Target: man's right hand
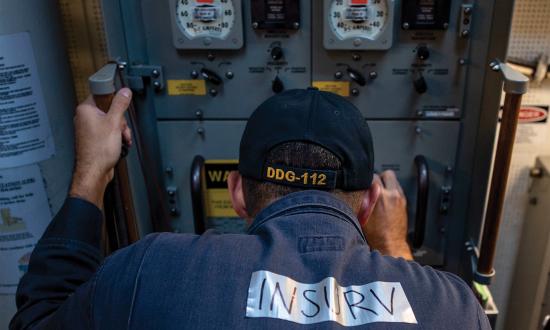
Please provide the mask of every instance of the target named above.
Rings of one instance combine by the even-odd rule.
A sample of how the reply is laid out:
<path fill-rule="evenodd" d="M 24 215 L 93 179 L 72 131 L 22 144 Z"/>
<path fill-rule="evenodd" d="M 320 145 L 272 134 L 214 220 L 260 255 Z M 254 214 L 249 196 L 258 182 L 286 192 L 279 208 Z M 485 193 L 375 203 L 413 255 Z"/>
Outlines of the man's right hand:
<path fill-rule="evenodd" d="M 401 257 L 407 260 L 413 260 L 411 250 L 407 242 L 408 223 L 406 205 L 407 201 L 403 191 L 393 171 L 386 171 L 379 175 L 375 174 L 373 184 L 381 185 L 381 193 L 374 210 L 363 229 L 370 247 L 385 255 L 396 257 Z"/>
<path fill-rule="evenodd" d="M 91 96 L 77 107 L 74 119 L 75 133 L 75 148 L 76 158 L 74 174 L 69 196 L 85 199 L 102 209 L 103 195 L 106 187 L 113 177 L 114 173 L 113 169 L 119 160 L 123 141 L 126 145 L 131 146 L 132 142 L 131 132 L 126 122 L 124 115 L 131 101 L 132 94 L 129 89 L 123 88 L 115 95 L 108 113 L 101 111 L 95 104 Z"/>

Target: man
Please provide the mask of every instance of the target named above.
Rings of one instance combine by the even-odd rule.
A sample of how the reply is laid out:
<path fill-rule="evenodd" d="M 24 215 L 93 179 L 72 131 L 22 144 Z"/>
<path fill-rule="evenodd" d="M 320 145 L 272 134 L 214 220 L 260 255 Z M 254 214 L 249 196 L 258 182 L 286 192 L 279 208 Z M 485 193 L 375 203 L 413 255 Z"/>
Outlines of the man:
<path fill-rule="evenodd" d="M 132 136 L 124 121 L 124 112 L 130 101 L 130 91 L 124 88 L 115 98 L 109 114 L 103 115 L 90 100 L 79 106 L 75 119 L 76 133 L 76 166 L 69 198 L 34 250 L 28 272 L 21 281 L 17 297 L 18 312 L 11 323 L 11 328 L 100 329 L 248 329 L 337 328 L 359 326 L 370 329 L 489 329 L 488 321 L 469 288 L 456 276 L 414 264 L 406 239 L 407 224 L 404 196 L 393 172 L 385 172 L 379 177 L 373 174 L 373 148 L 369 128 L 358 110 L 343 98 L 313 89 L 287 91 L 271 98 L 261 105 L 250 118 L 241 142 L 239 172 L 231 173 L 228 184 L 235 211 L 251 223 L 247 235 L 221 235 L 211 230 L 201 236 L 164 233 L 150 235 L 131 247 L 121 250 L 100 264 L 101 205 L 105 186 L 110 180 L 121 149 L 121 135 L 130 144 Z"/>

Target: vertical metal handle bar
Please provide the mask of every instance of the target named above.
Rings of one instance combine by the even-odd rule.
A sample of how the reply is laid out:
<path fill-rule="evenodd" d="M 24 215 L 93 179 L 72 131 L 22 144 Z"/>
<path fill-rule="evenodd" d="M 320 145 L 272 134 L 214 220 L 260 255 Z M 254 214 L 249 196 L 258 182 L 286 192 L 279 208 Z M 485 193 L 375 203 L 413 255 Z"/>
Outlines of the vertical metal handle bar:
<path fill-rule="evenodd" d="M 504 79 L 505 100 L 503 109 L 498 141 L 494 162 L 486 214 L 483 231 L 480 252 L 475 279 L 479 283 L 488 285 L 495 272 L 493 268 L 496 246 L 502 215 L 504 200 L 518 121 L 520 111 L 522 96 L 527 92 L 528 78 L 510 68 L 509 66 L 498 61 L 494 61 L 491 66 L 494 71 L 500 71 Z"/>
<path fill-rule="evenodd" d="M 429 170 L 426 158 L 422 155 L 417 155 L 414 160 L 417 174 L 417 193 L 416 210 L 414 227 L 414 231 L 412 237 L 412 246 L 416 249 L 420 248 L 423 244 L 425 235 L 425 231 L 427 216 L 427 212 L 429 197 Z"/>
<path fill-rule="evenodd" d="M 191 168 L 191 176 L 190 180 L 191 186 L 191 194 L 193 213 L 194 223 L 195 229 L 195 233 L 200 235 L 205 232 L 206 228 L 205 206 L 203 193 L 202 188 L 204 163 L 205 161 L 203 157 L 197 154 L 193 160 Z"/>

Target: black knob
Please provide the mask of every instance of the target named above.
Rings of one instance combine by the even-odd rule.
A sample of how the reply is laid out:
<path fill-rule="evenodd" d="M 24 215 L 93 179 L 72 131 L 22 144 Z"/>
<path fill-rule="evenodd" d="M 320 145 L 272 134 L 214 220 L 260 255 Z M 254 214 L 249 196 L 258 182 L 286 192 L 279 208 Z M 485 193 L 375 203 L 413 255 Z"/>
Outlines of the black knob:
<path fill-rule="evenodd" d="M 427 46 L 421 46 L 417 48 L 417 55 L 418 59 L 424 61 L 430 58 L 430 52 Z"/>
<path fill-rule="evenodd" d="M 274 46 L 271 51 L 271 55 L 272 59 L 276 61 L 282 59 L 284 55 L 283 49 L 281 47 L 277 46 Z"/>
<path fill-rule="evenodd" d="M 219 75 L 209 69 L 203 68 L 201 70 L 201 76 L 207 81 L 215 85 L 219 85 L 223 83 L 223 81 L 221 77 Z"/>
<path fill-rule="evenodd" d="M 272 88 L 273 92 L 278 94 L 284 90 L 284 84 L 281 79 L 278 76 L 273 80 L 272 84 Z"/>
<path fill-rule="evenodd" d="M 347 70 L 349 77 L 359 85 L 361 86 L 365 86 L 366 84 L 366 80 L 363 74 L 357 70 L 350 68 L 347 69 Z"/>
<path fill-rule="evenodd" d="M 413 83 L 415 89 L 418 94 L 423 94 L 427 92 L 428 88 L 426 81 L 422 74 L 419 72 L 417 73 L 416 73 L 414 78 Z"/>

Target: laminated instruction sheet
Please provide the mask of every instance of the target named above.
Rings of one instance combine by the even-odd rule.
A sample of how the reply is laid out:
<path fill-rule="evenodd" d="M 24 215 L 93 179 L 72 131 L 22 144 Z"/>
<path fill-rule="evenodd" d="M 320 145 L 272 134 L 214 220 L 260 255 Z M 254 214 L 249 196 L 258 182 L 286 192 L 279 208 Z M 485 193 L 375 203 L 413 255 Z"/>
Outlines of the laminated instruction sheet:
<path fill-rule="evenodd" d="M 0 170 L 0 294 L 14 294 L 20 279 L 27 270 L 30 254 L 52 218 L 42 176 L 38 164 L 16 168 Z"/>
<path fill-rule="evenodd" d="M 30 164 L 45 160 L 55 153 L 53 140 L 37 69 L 29 33 L 25 32 L 9 35 L 0 35 L 0 169 Z"/>

